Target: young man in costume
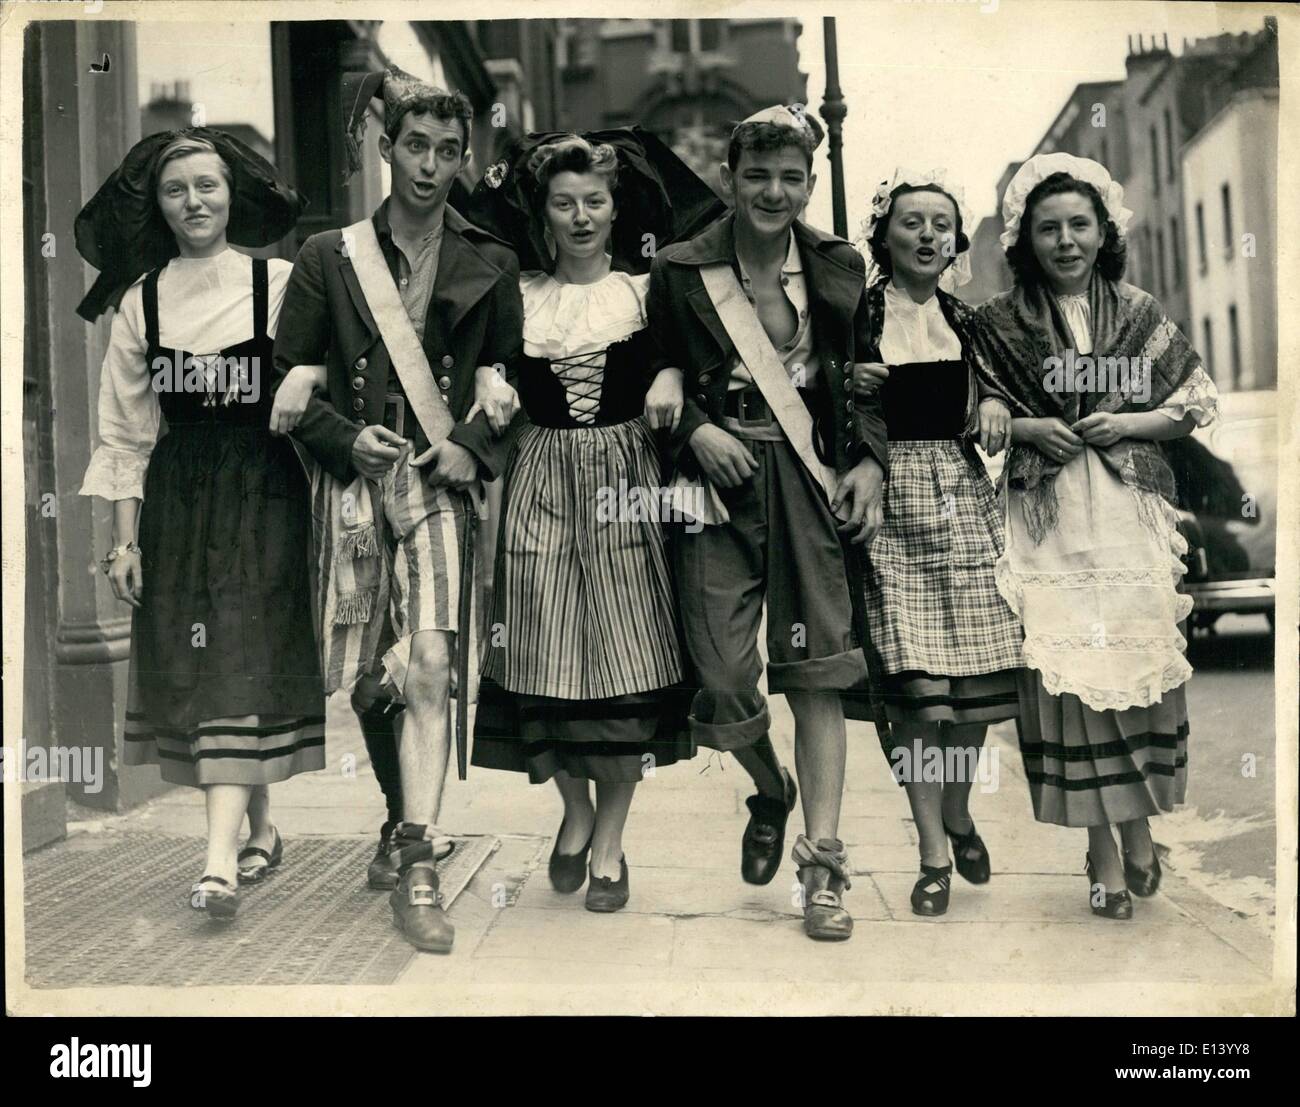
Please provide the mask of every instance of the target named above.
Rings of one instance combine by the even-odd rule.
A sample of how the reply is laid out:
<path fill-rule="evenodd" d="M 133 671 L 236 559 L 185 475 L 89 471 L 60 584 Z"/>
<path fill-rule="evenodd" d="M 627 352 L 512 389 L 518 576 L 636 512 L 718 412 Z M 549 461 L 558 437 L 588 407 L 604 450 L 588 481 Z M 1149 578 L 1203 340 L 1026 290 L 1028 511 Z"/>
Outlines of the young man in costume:
<path fill-rule="evenodd" d="M 297 366 L 325 366 L 293 434 L 316 463 L 313 490 L 320 586 L 318 596 L 327 692 L 348 687 L 390 812 L 368 877 L 373 887 L 390 887 L 394 924 L 419 949 L 448 952 L 455 934 L 441 907 L 435 863 L 453 847 L 436 825 L 450 749 L 449 696 L 458 695 L 457 739 L 463 742 L 465 709 L 477 672 L 474 614 L 473 535 L 482 481 L 499 475 L 514 436 L 497 434 L 513 414 L 507 377 L 522 346 L 522 317 L 516 257 L 508 247 L 465 221 L 446 202 L 459 172 L 469 164 L 472 108 L 462 94 L 443 92 L 393 68 L 353 78 L 345 89 L 351 169 L 360 167 L 359 146 L 372 97 L 382 97 L 384 125 L 379 151 L 391 168 L 391 193 L 369 220 L 312 236 L 301 249 L 285 297 L 274 351 L 280 388 Z M 394 740 L 393 704 L 406 703 L 399 739 Z"/>
<path fill-rule="evenodd" d="M 683 373 L 684 403 L 671 439 L 678 484 L 689 483 L 704 527 L 676 534 L 674 556 L 686 643 L 700 688 L 691 715 L 697 742 L 734 753 L 758 786 L 742 845 L 742 876 L 761 885 L 774 878 L 797 788 L 771 747 L 767 704 L 757 686 L 762 667 L 756 640 L 766 594 L 769 691 L 785 694 L 795 718 L 795 755 L 806 827 L 792 851 L 804 893 L 805 930 L 814 939 L 847 939 L 853 926 L 840 894 L 849 887 L 848 858 L 838 833 L 845 760 L 845 717 L 840 695 L 862 685 L 868 669 L 854 619 L 842 542 L 867 542 L 881 521 L 881 489 L 887 460 L 885 430 L 878 399 L 855 399 L 853 373 L 855 341 L 864 323 L 864 260 L 851 245 L 798 220 L 815 186 L 811 157 L 822 136 L 820 125 L 799 108 L 775 107 L 759 112 L 735 127 L 721 177 L 734 211 L 691 240 L 659 251 L 652 270 L 647 312 L 659 353 L 650 371 L 677 365 Z"/>

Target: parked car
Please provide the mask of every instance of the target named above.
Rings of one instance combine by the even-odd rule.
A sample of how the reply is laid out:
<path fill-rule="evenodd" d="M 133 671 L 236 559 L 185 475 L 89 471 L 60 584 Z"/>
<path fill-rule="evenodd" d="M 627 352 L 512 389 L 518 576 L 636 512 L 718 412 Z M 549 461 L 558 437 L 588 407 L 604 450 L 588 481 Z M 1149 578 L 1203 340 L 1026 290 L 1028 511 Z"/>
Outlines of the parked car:
<path fill-rule="evenodd" d="M 1210 629 L 1223 613 L 1262 613 L 1273 623 L 1275 599 L 1275 562 L 1278 479 L 1277 394 L 1273 391 L 1223 393 L 1220 397 L 1220 419 L 1185 438 L 1163 444 L 1176 476 L 1180 529 L 1189 544 L 1185 589 L 1196 599 L 1191 620 L 1192 628 Z"/>

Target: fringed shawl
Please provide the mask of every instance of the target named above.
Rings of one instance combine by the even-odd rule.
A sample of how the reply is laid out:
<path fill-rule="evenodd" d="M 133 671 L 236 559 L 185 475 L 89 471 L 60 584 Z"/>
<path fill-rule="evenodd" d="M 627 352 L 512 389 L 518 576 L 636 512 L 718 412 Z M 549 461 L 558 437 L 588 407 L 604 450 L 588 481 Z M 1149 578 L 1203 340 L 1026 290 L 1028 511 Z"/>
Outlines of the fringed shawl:
<path fill-rule="evenodd" d="M 316 573 L 316 598 L 315 611 L 326 695 L 342 688 L 350 690 L 360 676 L 370 671 L 391 636 L 387 615 L 390 581 L 387 561 L 382 552 L 384 517 L 379 505 L 379 486 L 359 476 L 349 484 L 337 480 L 302 449 L 297 450 L 311 481 Z"/>
<path fill-rule="evenodd" d="M 1113 371 L 1115 388 L 1083 391 L 1048 391 L 1049 358 L 1066 360 L 1067 351 L 1075 351 L 1076 341 L 1054 297 L 1037 286 L 1027 290 L 1019 286 L 986 302 L 976 310 L 975 338 L 984 357 L 976 372 L 994 374 L 990 383 L 1001 387 L 1015 416 L 1060 418 L 1069 424 L 1096 412 L 1121 413 L 1154 411 L 1202 364 L 1199 356 L 1152 296 L 1130 284 L 1107 280 L 1094 273 L 1088 293 L 1092 319 L 1092 359 L 1126 357 L 1128 366 L 1141 366 L 1149 373 L 1150 391 L 1146 399 L 1135 398 L 1132 374 L 1121 382 Z M 1024 502 L 1025 520 L 1035 541 L 1041 542 L 1057 521 L 1054 479 L 1064 464 L 1027 445 L 1012 446 L 1003 477 L 1010 487 L 1027 493 Z M 1157 493 L 1172 503 L 1175 489 L 1172 471 L 1155 441 L 1121 439 L 1108 447 L 1094 447 L 1108 468 L 1131 489 Z"/>

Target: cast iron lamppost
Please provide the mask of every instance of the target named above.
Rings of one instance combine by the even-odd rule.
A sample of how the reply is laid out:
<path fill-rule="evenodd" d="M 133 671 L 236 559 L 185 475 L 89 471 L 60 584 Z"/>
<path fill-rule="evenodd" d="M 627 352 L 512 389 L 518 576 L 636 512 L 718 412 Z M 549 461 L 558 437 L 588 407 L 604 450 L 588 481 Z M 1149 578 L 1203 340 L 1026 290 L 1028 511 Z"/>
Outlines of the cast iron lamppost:
<path fill-rule="evenodd" d="M 847 109 L 839 82 L 835 16 L 824 17 L 824 52 L 826 71 L 826 88 L 820 114 L 827 124 L 829 158 L 831 167 L 834 233 L 842 238 L 847 238 L 847 221 L 842 159 L 842 123 L 847 113 Z"/>

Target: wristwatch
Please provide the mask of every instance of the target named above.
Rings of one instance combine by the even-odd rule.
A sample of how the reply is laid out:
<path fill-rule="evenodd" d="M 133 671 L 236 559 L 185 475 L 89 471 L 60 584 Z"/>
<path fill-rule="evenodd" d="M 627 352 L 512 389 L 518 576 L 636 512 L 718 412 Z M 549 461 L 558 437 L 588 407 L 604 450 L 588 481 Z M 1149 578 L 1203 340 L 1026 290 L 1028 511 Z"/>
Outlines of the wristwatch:
<path fill-rule="evenodd" d="M 141 553 L 140 547 L 133 541 L 118 546 L 109 551 L 100 563 L 103 573 L 108 574 L 111 563 L 118 559 L 123 553 Z"/>

